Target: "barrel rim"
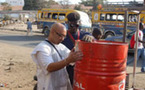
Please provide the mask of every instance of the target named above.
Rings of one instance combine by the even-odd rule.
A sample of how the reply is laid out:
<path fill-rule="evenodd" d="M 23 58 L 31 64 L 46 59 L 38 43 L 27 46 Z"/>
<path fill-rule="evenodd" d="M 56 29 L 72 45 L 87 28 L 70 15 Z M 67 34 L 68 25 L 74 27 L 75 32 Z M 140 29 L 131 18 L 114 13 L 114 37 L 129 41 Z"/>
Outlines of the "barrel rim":
<path fill-rule="evenodd" d="M 122 42 L 110 41 L 98 41 L 94 42 L 91 42 L 91 44 L 98 44 L 103 45 L 101 44 L 108 45 L 128 45 L 128 43 L 126 42 Z M 80 41 L 76 40 L 76 42 L 77 42 L 81 43 L 79 42 L 83 43 L 90 44 L 90 42 L 81 41 L 79 40 Z"/>

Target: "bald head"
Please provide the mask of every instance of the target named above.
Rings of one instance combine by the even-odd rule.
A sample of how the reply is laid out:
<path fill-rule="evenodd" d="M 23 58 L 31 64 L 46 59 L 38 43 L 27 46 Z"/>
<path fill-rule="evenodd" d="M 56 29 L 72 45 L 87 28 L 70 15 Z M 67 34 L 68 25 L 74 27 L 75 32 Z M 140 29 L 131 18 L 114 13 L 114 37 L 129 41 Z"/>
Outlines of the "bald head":
<path fill-rule="evenodd" d="M 61 31 L 65 30 L 66 32 L 66 28 L 63 24 L 59 23 L 54 23 L 51 27 L 50 32 L 53 32 L 54 30 L 57 31 Z"/>
<path fill-rule="evenodd" d="M 63 24 L 59 23 L 54 23 L 51 27 L 49 37 L 48 35 L 48 40 L 55 44 L 58 44 L 63 41 L 65 36 L 66 36 L 67 30 L 66 32 L 66 28 Z"/>

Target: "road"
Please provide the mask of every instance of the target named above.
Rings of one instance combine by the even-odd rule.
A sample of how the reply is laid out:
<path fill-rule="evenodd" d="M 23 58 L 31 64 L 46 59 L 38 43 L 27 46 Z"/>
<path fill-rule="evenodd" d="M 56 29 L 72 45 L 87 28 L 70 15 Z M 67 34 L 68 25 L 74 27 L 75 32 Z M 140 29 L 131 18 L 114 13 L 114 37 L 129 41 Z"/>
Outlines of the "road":
<path fill-rule="evenodd" d="M 32 47 L 33 48 L 39 43 L 45 39 L 45 37 L 40 33 L 32 33 L 35 35 L 31 36 L 27 36 L 26 37 L 25 32 L 17 33 L 13 33 L 16 32 L 15 30 L 12 34 L 12 31 L 3 31 L 3 29 L 0 33 L 0 42 L 3 42 L 16 45 L 27 47 Z"/>

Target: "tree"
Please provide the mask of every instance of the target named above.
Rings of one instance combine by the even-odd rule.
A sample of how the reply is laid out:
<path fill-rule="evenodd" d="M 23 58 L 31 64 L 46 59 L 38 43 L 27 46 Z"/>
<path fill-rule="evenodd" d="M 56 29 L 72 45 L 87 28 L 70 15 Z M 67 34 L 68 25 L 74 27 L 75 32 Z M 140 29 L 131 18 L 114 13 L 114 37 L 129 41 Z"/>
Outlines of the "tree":
<path fill-rule="evenodd" d="M 26 10 L 31 10 L 33 7 L 33 2 L 32 4 L 33 0 L 24 0 L 25 5 L 24 5 L 23 9 Z"/>
<path fill-rule="evenodd" d="M 70 4 L 69 0 L 62 0 L 59 2 L 60 4 L 63 8 L 64 9 L 68 9 L 69 7 L 69 2 Z"/>
<path fill-rule="evenodd" d="M 103 5 L 105 1 L 108 1 L 106 0 L 80 0 L 82 1 L 81 4 L 84 4 L 86 6 L 93 6 L 93 10 L 96 10 L 98 5 L 100 4 Z"/>
<path fill-rule="evenodd" d="M 59 4 L 53 0 L 49 0 L 48 2 L 50 5 L 54 5 Z"/>
<path fill-rule="evenodd" d="M 95 3 L 95 5 L 102 4 L 103 5 L 105 1 L 108 1 L 106 0 L 81 0 L 81 4 L 84 4 L 86 6 L 93 6 Z"/>
<path fill-rule="evenodd" d="M 92 6 L 93 4 L 92 0 L 81 0 L 81 4 L 84 4 L 86 6 Z"/>
<path fill-rule="evenodd" d="M 58 4 L 58 3 L 53 0 L 46 1 L 44 0 L 24 0 L 25 4 L 23 9 L 26 10 L 36 10 L 44 8 L 48 8 L 51 6 L 49 5 Z"/>
<path fill-rule="evenodd" d="M 81 10 L 81 5 L 75 5 L 74 9 L 77 10 Z"/>

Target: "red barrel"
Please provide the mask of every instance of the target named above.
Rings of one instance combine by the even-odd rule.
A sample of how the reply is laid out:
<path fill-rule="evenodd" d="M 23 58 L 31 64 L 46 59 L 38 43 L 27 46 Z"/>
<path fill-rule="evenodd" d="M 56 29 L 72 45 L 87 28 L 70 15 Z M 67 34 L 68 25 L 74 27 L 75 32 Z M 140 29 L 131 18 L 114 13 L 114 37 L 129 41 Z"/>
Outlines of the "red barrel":
<path fill-rule="evenodd" d="M 101 41 L 94 43 L 89 43 L 81 41 L 76 41 L 76 42 L 78 49 L 82 51 L 84 55 L 82 60 L 76 62 L 74 70 L 74 79 L 73 90 L 124 90 L 125 88 L 126 70 L 126 65 L 128 50 L 128 45 L 127 43 L 115 42 Z"/>

